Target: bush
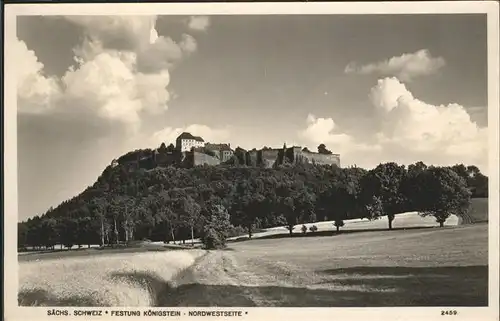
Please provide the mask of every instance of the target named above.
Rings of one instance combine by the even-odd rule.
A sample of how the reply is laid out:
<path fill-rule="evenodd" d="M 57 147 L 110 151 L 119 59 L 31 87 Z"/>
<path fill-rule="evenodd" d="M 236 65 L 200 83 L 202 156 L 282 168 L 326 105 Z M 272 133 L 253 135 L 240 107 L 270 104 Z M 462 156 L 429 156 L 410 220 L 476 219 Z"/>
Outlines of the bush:
<path fill-rule="evenodd" d="M 318 229 L 316 225 L 311 226 L 309 229 L 311 232 L 316 232 Z"/>
<path fill-rule="evenodd" d="M 202 234 L 200 238 L 206 249 L 217 249 L 224 248 L 226 244 L 226 240 L 228 236 L 228 232 L 231 228 L 230 217 L 226 209 L 222 205 L 216 204 L 211 204 L 207 209 L 207 221 L 204 227 Z"/>
<path fill-rule="evenodd" d="M 204 234 L 201 238 L 202 243 L 205 245 L 205 248 L 210 249 L 215 249 L 224 248 L 225 246 L 225 238 L 222 238 L 220 234 L 213 228 L 209 228 L 207 229 L 206 229 Z"/>
<path fill-rule="evenodd" d="M 307 227 L 304 225 L 302 225 L 301 229 L 302 233 L 305 233 L 303 234 L 307 233 Z"/>

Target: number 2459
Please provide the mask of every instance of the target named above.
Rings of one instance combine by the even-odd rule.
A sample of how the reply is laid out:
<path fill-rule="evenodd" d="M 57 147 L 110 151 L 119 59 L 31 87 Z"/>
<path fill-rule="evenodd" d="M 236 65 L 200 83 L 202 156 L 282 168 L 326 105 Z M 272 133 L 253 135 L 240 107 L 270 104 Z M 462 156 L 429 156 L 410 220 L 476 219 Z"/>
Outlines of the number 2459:
<path fill-rule="evenodd" d="M 441 315 L 456 315 L 458 314 L 457 310 L 442 310 L 441 313 Z"/>

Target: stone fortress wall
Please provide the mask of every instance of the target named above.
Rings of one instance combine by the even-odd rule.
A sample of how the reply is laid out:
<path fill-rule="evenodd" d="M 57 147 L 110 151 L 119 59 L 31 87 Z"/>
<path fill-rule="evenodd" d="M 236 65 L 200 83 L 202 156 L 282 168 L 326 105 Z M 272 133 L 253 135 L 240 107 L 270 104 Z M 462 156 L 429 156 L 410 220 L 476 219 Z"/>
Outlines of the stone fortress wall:
<path fill-rule="evenodd" d="M 148 168 L 174 166 L 191 167 L 205 165 L 214 166 L 227 163 L 236 163 L 240 165 L 241 161 L 235 161 L 238 157 L 231 148 L 229 144 L 208 144 L 204 147 L 198 147 L 188 151 L 183 151 L 170 145 L 167 149 L 163 143 L 161 148 L 150 150 L 145 154 L 141 152 L 136 156 L 133 152 L 122 157 L 124 163 L 135 163 L 134 167 Z M 243 159 L 244 165 L 254 167 L 260 167 L 269 168 L 286 163 L 291 164 L 298 164 L 305 163 L 323 165 L 336 165 L 340 167 L 340 155 L 312 152 L 297 146 L 288 148 L 284 145 L 283 148 L 265 148 L 258 150 L 242 151 L 240 159 Z M 222 153 L 221 149 L 217 150 L 217 146 L 222 146 L 226 150 L 231 150 L 225 157 L 221 157 Z"/>

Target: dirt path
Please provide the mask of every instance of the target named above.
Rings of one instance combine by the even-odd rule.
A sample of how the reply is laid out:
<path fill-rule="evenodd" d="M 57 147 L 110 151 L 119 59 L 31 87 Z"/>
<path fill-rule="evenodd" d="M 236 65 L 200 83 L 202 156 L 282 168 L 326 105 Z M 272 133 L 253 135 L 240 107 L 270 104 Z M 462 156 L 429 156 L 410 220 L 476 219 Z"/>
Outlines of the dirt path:
<path fill-rule="evenodd" d="M 485 248 L 487 241 L 486 225 L 471 225 L 456 228 L 415 231 L 382 232 L 375 235 L 367 233 L 336 238 L 319 238 L 279 240 L 262 240 L 235 245 L 231 251 L 211 251 L 197 260 L 195 264 L 172 281 L 166 290 L 158 296 L 157 306 L 203 307 L 319 307 L 404 306 L 443 306 L 462 305 L 466 306 L 483 305 L 487 302 L 487 254 Z M 422 292 L 426 295 L 414 295 Z"/>
<path fill-rule="evenodd" d="M 161 304 L 167 306 L 277 306 L 283 299 L 283 292 L 276 294 L 276 289 L 287 288 L 302 285 L 311 281 L 311 275 L 306 273 L 299 273 L 298 268 L 285 263 L 268 261 L 263 258 L 253 258 L 242 252 L 230 251 L 211 251 L 204 256 L 192 267 L 172 282 L 172 287 Z"/>

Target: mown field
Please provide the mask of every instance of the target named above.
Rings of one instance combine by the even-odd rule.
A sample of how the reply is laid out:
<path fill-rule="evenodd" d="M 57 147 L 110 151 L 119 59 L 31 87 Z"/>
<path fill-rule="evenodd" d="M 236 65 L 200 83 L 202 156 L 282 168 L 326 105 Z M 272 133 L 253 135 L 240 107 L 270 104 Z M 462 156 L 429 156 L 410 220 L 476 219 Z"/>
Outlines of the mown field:
<path fill-rule="evenodd" d="M 401 306 L 486 306 L 488 296 L 488 225 L 480 222 L 487 219 L 487 201 L 475 201 L 470 216 L 473 224 L 458 225 L 456 216 L 446 228 L 431 227 L 428 218 L 419 221 L 417 216 L 399 216 L 394 222 L 407 227 L 388 232 L 386 220 L 349 224 L 352 228 L 363 225 L 368 228 L 349 233 L 346 225 L 346 233 L 307 237 L 263 238 L 229 244 L 229 249 L 222 251 L 184 250 L 171 251 L 160 245 L 152 245 L 123 250 L 85 250 L 19 255 L 19 304 L 26 306 L 270 306 L 320 306 L 324 307 Z"/>
<path fill-rule="evenodd" d="M 486 306 L 488 297 L 488 285 L 487 224 L 478 224 L 459 227 L 354 233 L 328 237 L 264 239 L 231 244 L 231 250 L 214 252 L 202 258 L 184 277 L 177 281 L 177 286 L 159 296 L 161 305 L 168 306 L 273 306 L 289 307 L 296 306 L 322 307 L 407 306 Z"/>
<path fill-rule="evenodd" d="M 152 274 L 165 281 L 171 280 L 178 272 L 194 263 L 196 258 L 205 253 L 200 250 L 187 250 L 183 251 L 132 253 L 126 253 L 107 256 L 102 255 L 83 257 L 72 257 L 21 262 L 19 270 L 19 292 L 18 299 L 19 305 L 26 306 L 118 306 L 122 305 L 135 306 L 149 306 L 156 305 L 151 294 L 155 289 L 150 287 L 147 277 Z"/>

